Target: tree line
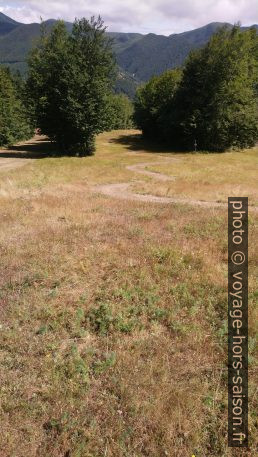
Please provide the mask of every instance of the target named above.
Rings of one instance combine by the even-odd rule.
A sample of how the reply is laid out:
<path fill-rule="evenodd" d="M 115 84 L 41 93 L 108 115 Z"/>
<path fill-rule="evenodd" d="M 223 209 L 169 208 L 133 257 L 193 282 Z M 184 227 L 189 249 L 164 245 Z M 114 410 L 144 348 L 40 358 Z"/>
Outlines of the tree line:
<path fill-rule="evenodd" d="M 9 145 L 21 140 L 26 139 L 32 136 L 33 130 L 28 111 L 25 106 L 24 102 L 25 98 L 25 85 L 21 78 L 18 74 L 12 75 L 9 69 L 0 66 L 0 145 Z"/>
<path fill-rule="evenodd" d="M 216 32 L 205 47 L 190 54 L 183 68 L 167 71 L 160 76 L 151 78 L 149 82 L 138 89 L 134 105 L 125 95 L 113 93 L 116 70 L 111 41 L 107 36 L 105 27 L 101 18 L 88 20 L 84 19 L 74 21 L 72 33 L 68 33 L 63 21 L 58 21 L 49 34 L 43 27 L 40 41 L 30 54 L 28 60 L 29 67 L 27 80 L 23 81 L 18 75 L 12 75 L 6 68 L 0 68 L 0 145 L 8 145 L 31 136 L 34 129 L 38 128 L 54 142 L 62 153 L 68 154 L 91 155 L 95 149 L 95 138 L 98 133 L 109 130 L 131 128 L 134 124 L 141 130 L 146 138 L 165 142 L 172 147 L 187 150 L 225 151 L 230 148 L 244 148 L 253 146 L 257 140 L 258 134 L 257 98 L 258 86 L 258 40 L 256 30 L 241 31 L 238 25 L 231 30 L 224 28 Z"/>
<path fill-rule="evenodd" d="M 192 150 L 196 148 L 209 151 L 224 151 L 230 148 L 245 148 L 254 146 L 258 138 L 257 94 L 258 90 L 258 41 L 256 29 L 252 29 L 242 32 L 239 26 L 235 26 L 231 31 L 226 28 L 221 29 L 213 36 L 205 47 L 190 54 L 183 69 L 168 71 L 159 77 L 154 77 L 144 86 L 139 89 L 137 95 L 135 103 L 135 118 L 137 126 L 142 130 L 145 137 L 154 140 L 164 141 L 173 147 L 186 150 Z"/>
<path fill-rule="evenodd" d="M 43 25 L 40 40 L 36 47 L 32 50 L 28 58 L 28 76 L 25 83 L 20 77 L 18 85 L 8 70 L 1 68 L 0 77 L 0 145 L 7 145 L 31 135 L 33 129 L 37 128 L 51 140 L 57 144 L 59 151 L 66 154 L 91 155 L 95 149 L 95 138 L 98 133 L 109 130 L 131 128 L 133 124 L 132 116 L 133 110 L 132 102 L 123 94 L 114 94 L 113 89 L 116 73 L 116 68 L 112 48 L 112 41 L 106 36 L 104 24 L 100 17 L 96 19 L 92 16 L 91 20 L 81 19 L 74 22 L 72 33 L 68 33 L 63 21 L 58 21 L 49 35 Z"/>

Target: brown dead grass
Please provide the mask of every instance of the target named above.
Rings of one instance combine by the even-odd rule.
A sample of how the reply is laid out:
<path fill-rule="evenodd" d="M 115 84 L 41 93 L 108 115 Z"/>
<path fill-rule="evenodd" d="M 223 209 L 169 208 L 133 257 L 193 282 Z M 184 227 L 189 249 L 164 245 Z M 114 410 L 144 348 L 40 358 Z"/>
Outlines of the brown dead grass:
<path fill-rule="evenodd" d="M 255 224 L 257 216 L 251 212 L 250 219 L 250 401 L 250 448 L 248 452 L 227 449 L 226 319 L 227 315 L 227 214 L 224 208 L 208 209 L 175 204 L 161 205 L 108 198 L 91 190 L 95 184 L 127 182 L 135 176 L 125 167 L 139 162 L 163 160 L 161 155 L 141 150 L 134 154 L 118 141 L 121 134 L 130 136 L 130 132 L 112 132 L 99 136 L 97 155 L 91 158 L 46 158 L 28 162 L 22 168 L 1 173 L 0 201 L 1 205 L 0 234 L 1 268 L 0 278 L 1 328 L 1 412 L 2 434 L 0 448 L 0 457 L 192 457 L 223 457 L 254 456 L 256 447 L 256 412 L 254 341 L 256 335 L 255 278 L 257 261 Z M 241 161 L 236 165 L 234 155 L 219 154 L 219 161 L 233 162 L 234 169 L 243 167 Z M 205 185 L 200 182 L 196 197 L 207 197 Z M 241 186 L 248 194 L 250 181 L 242 176 Z M 189 168 L 184 157 L 180 174 L 188 173 Z M 151 193 L 160 185 L 153 178 Z M 220 177 L 227 186 L 228 175 L 226 167 L 225 175 Z M 207 156 L 198 156 L 200 166 Z M 232 181 L 230 192 L 236 190 Z"/>
<path fill-rule="evenodd" d="M 230 152 L 223 154 L 191 154 L 177 155 L 177 161 L 148 167 L 148 170 L 163 173 L 174 178 L 172 182 L 168 183 L 157 183 L 155 186 L 155 195 L 160 196 L 174 197 L 221 202 L 227 202 L 228 196 L 235 196 L 240 195 L 249 197 L 249 203 L 252 207 L 258 205 L 257 197 L 258 193 L 257 177 L 258 169 L 258 148 L 253 149 L 240 152 Z M 146 182 L 145 184 L 137 185 L 136 189 L 140 192 L 154 193 L 152 183 Z"/>

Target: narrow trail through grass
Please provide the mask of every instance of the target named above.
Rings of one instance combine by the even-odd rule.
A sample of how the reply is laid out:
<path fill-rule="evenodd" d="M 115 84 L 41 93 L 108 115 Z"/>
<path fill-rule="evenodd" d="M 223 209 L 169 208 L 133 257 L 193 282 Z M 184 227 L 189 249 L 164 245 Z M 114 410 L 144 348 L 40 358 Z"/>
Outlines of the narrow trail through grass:
<path fill-rule="evenodd" d="M 137 184 L 141 186 L 145 182 L 132 180 L 128 182 L 102 183 L 91 187 L 92 192 L 98 192 L 110 197 L 134 201 L 167 204 L 175 203 L 214 208 L 218 207 L 225 208 L 228 203 L 212 200 L 185 198 L 174 196 L 165 196 L 153 195 L 147 191 L 143 193 L 139 191 L 135 192 L 129 188 Z M 0 150 L 0 170 L 11 170 L 22 166 L 35 158 L 43 158 L 48 156 L 49 142 L 42 136 L 37 135 L 30 140 L 19 143 L 11 148 Z M 150 170 L 150 167 L 161 166 L 168 166 L 175 163 L 180 165 L 181 158 L 174 157 L 170 158 L 166 156 L 159 161 L 142 162 L 130 165 L 125 165 L 125 169 L 132 172 L 143 175 L 149 178 L 165 183 L 180 180 L 179 176 L 173 176 L 160 172 Z M 83 186 L 81 184 L 68 184 L 66 190 L 75 191 L 84 191 Z M 127 154 L 131 157 L 139 157 L 139 151 L 132 150 Z M 106 142 L 102 142 L 103 146 L 110 147 L 110 143 Z M 251 210 L 258 211 L 258 207 L 253 205 Z M 55 192 L 63 193 L 64 189 L 60 190 Z M 39 153 L 39 148 L 42 149 Z M 25 162 L 23 159 L 27 159 Z"/>
<path fill-rule="evenodd" d="M 114 197 L 122 199 L 129 200 L 144 202 L 156 203 L 167 204 L 176 203 L 200 206 L 210 208 L 222 207 L 226 207 L 226 204 L 216 202 L 208 201 L 194 200 L 177 198 L 167 197 L 161 197 L 149 194 L 145 195 L 139 193 L 135 193 L 130 190 L 131 182 L 127 183 L 120 183 L 101 185 L 95 187 L 95 191 L 102 193 L 107 196 Z M 258 208 L 253 208 L 257 210 Z"/>
<path fill-rule="evenodd" d="M 155 203 L 162 203 L 166 204 L 177 203 L 210 208 L 223 207 L 227 207 L 227 204 L 214 201 L 199 200 L 161 196 L 157 196 L 149 194 L 143 194 L 134 192 L 129 188 L 136 183 L 131 181 L 127 183 L 101 184 L 95 187 L 95 190 L 107 196 L 128 200 Z M 170 181 L 174 181 L 178 178 L 175 176 L 171 176 L 155 171 L 156 172 L 148 170 L 148 167 L 152 167 L 158 165 L 171 164 L 180 160 L 175 158 L 170 159 L 165 157 L 161 162 L 145 162 L 126 166 L 126 169 L 164 182 Z M 258 211 L 258 207 L 252 207 L 253 210 Z M 138 181 L 138 185 L 142 183 L 142 181 Z M 138 155 L 136 151 L 134 155 Z M 134 154 L 131 151 L 131 156 Z"/>
<path fill-rule="evenodd" d="M 246 457 L 244 450 L 227 449 L 227 210 L 225 205 L 228 195 L 250 196 L 251 205 L 257 205 L 257 149 L 236 153 L 214 154 L 185 154 L 160 150 L 143 142 L 137 131 L 107 132 L 98 136 L 95 157 L 59 157 L 50 143 L 41 137 L 0 152 L 0 414 L 1 429 L 0 457 L 188 457 Z M 247 457 L 255 457 L 257 446 L 257 379 L 255 343 L 257 332 L 257 214 L 251 206 L 249 226 L 249 328 L 250 450 Z M 18 162 L 25 165 L 14 168 Z"/>

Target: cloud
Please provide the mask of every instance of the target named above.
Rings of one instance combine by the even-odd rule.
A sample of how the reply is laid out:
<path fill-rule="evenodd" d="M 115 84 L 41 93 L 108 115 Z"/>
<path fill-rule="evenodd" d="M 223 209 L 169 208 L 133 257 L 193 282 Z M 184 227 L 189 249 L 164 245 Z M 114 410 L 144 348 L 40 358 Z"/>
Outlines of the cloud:
<path fill-rule="evenodd" d="M 258 15 L 257 0 L 148 0 L 144 1 L 138 0 L 93 0 L 77 0 L 73 3 L 69 0 L 0 0 L 0 11 L 19 21 L 27 23 L 40 21 L 40 16 L 44 19 L 55 18 L 62 18 L 69 21 L 73 21 L 75 17 L 87 17 L 100 14 L 111 31 L 115 31 L 170 34 L 180 32 L 202 26 L 210 22 L 227 22 L 234 23 L 240 21 L 244 25 L 250 25 L 258 22 Z"/>

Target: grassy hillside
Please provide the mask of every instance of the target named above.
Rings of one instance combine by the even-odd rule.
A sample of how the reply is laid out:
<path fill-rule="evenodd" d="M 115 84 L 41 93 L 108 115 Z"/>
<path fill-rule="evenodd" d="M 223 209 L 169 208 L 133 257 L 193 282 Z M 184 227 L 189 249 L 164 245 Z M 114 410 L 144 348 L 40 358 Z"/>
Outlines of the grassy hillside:
<path fill-rule="evenodd" d="M 173 153 L 152 147 L 142 141 L 136 131 L 121 131 L 102 134 L 98 138 L 96 156 L 89 158 L 50 157 L 51 147 L 44 139 L 21 145 L 0 155 L 0 209 L 1 360 L 1 456 L 30 457 L 126 457 L 245 457 L 247 451 L 228 449 L 227 443 L 227 207 L 195 206 L 191 202 L 196 199 L 227 202 L 227 195 L 250 195 L 250 205 L 256 204 L 258 190 L 254 172 L 257 162 L 257 149 L 242 152 L 210 155 Z M 249 409 L 250 445 L 248 456 L 255 456 L 257 445 L 256 421 L 257 401 L 255 375 L 255 351 L 257 280 L 257 212 L 250 206 L 249 225 L 249 338 Z M 101 186 L 125 183 L 135 186 L 139 180 L 143 181 L 141 192 L 148 198 L 154 193 L 187 198 L 189 202 L 168 204 L 124 198 L 122 192 L 117 192 L 116 198 L 103 194 Z M 177 179 L 164 182 L 156 172 L 162 172 Z M 139 173 L 139 169 L 155 171 L 153 175 Z M 39 159 L 29 161 L 36 152 Z"/>

